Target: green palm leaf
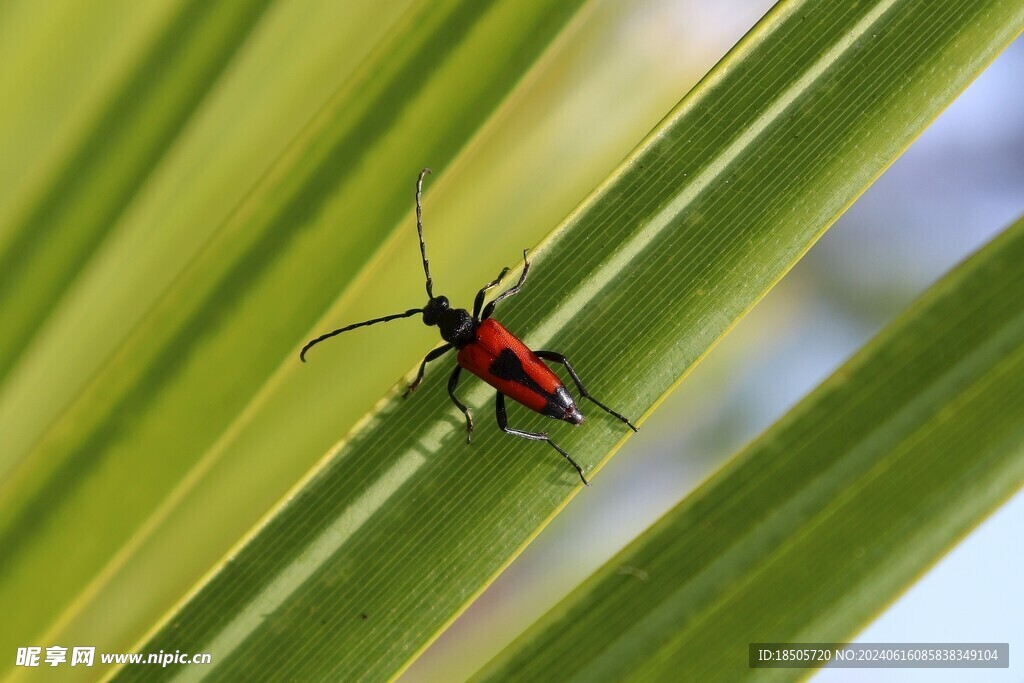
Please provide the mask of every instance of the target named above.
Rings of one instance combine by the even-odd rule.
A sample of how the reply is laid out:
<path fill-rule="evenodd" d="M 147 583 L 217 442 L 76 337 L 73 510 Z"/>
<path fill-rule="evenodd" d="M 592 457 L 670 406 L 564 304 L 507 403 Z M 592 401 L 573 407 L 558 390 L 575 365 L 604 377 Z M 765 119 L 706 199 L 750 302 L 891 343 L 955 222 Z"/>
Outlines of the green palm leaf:
<path fill-rule="evenodd" d="M 292 130 L 294 141 L 271 135 L 269 155 L 250 154 L 241 184 L 234 179 L 242 142 L 252 149 L 255 135 L 238 121 L 248 103 L 260 102 L 261 69 L 280 54 L 283 38 L 306 20 L 301 10 L 273 12 L 237 72 L 229 70 L 214 99 L 191 124 L 169 167 L 154 168 L 154 195 L 110 235 L 73 291 L 32 343 L 0 392 L 0 432 L 5 435 L 0 461 L 0 542 L 5 548 L 0 579 L 0 601 L 11 613 L 2 638 L 7 651 L 26 638 L 59 630 L 133 551 L 179 496 L 208 470 L 208 460 L 232 425 L 339 292 L 381 246 L 407 210 L 407 187 L 394 181 L 428 160 L 443 172 L 558 34 L 581 3 L 498 0 L 489 3 L 419 2 L 403 14 L 399 5 L 383 34 L 341 78 L 341 89 L 329 97 L 308 97 L 278 111 L 279 118 L 313 120 Z M 214 545 L 214 558 L 287 487 L 337 436 L 335 422 L 312 438 L 324 440 L 301 456 L 277 454 L 278 468 L 248 460 L 245 472 L 261 465 L 277 481 L 229 512 L 235 535 Z M 166 608 L 212 560 L 197 569 L 167 571 L 174 578 L 140 597 L 149 609 Z M 221 183 L 213 188 L 188 182 L 207 161 L 203 144 L 232 137 L 233 162 L 202 178 Z M 222 55 L 175 44 L 187 54 L 166 65 L 171 78 L 184 78 L 200 56 L 224 68 Z M 49 275 L 35 269 L 19 271 L 9 292 L 33 291 Z M 328 1 L 319 15 L 327 38 L 335 11 L 354 21 L 366 10 L 338 10 Z M 325 56 L 304 52 L 293 67 L 315 70 Z M 187 188 L 189 212 L 178 216 L 173 189 Z M 121 639 L 137 637 L 147 624 L 132 623 L 115 631 Z M 202 206 L 215 205 L 198 230 L 188 223 Z M 54 382 L 55 363 L 69 372 Z M 127 312 L 111 304 L 110 297 L 126 302 Z M 262 120 L 254 123 L 257 132 L 271 128 Z M 107 157 L 87 159 L 106 168 Z M 55 222 L 56 231 L 78 223 Z"/>
<path fill-rule="evenodd" d="M 536 270 L 525 293 L 500 312 L 504 321 L 535 347 L 555 347 L 570 356 L 597 396 L 632 415 L 647 411 L 789 267 L 841 211 L 1019 31 L 1023 12 L 1011 2 L 907 2 L 837 5 L 793 1 L 779 6 L 663 122 L 606 182 L 536 251 Z M 481 428 L 472 449 L 463 444 L 461 415 L 449 406 L 437 371 L 419 395 L 404 404 L 393 391 L 364 420 L 145 642 L 142 650 L 213 651 L 218 676 L 252 676 L 271 669 L 291 678 L 392 676 L 473 598 L 576 489 L 575 474 L 548 450 Z M 287 405 L 307 368 L 288 367 L 254 419 L 231 438 L 243 443 L 301 419 L 302 408 Z M 585 430 L 553 430 L 561 444 L 593 469 L 623 441 L 621 425 L 592 411 Z M 475 384 L 461 397 L 474 411 L 489 410 L 490 392 Z M 317 356 L 316 367 L 343 366 L 342 345 Z M 521 413 L 512 419 L 524 428 L 540 427 L 540 420 Z M 341 383 L 317 393 L 321 401 L 344 395 Z M 154 674 L 126 667 L 123 679 Z"/>
<path fill-rule="evenodd" d="M 758 642 L 845 642 L 956 542 L 1024 484 L 1024 333 L 1024 223 L 1023 218 L 992 243 L 940 281 L 867 346 L 704 485 L 588 579 L 481 672 L 475 680 L 744 680 L 769 671 L 748 668 L 747 644 Z M 772 680 L 800 680 L 808 669 L 772 669 Z"/>

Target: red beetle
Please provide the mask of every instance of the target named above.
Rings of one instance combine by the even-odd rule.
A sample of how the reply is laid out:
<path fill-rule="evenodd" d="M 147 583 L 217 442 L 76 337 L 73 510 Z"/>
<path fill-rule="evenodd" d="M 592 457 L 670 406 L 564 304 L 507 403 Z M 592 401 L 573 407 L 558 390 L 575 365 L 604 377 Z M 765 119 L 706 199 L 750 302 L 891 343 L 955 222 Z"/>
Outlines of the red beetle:
<path fill-rule="evenodd" d="M 472 440 L 473 420 L 470 411 L 454 394 L 463 367 L 497 389 L 496 412 L 498 426 L 503 432 L 531 440 L 545 441 L 562 455 L 577 471 L 584 484 L 589 485 L 579 464 L 544 433 L 531 432 L 510 428 L 507 421 L 505 401 L 506 396 L 541 414 L 576 425 L 584 422 L 584 417 L 563 384 L 541 359 L 563 365 L 582 396 L 630 427 L 634 432 L 639 430 L 627 418 L 590 396 L 571 364 L 563 355 L 550 351 L 531 351 L 524 343 L 491 317 L 498 302 L 518 293 L 526 280 L 530 265 L 524 249 L 524 266 L 518 282 L 485 306 L 483 304 L 486 293 L 500 284 L 509 269 L 505 268 L 494 281 L 487 284 L 477 293 L 472 315 L 467 310 L 451 308 L 448 298 L 434 295 L 423 236 L 421 199 L 423 178 L 432 171 L 422 169 L 415 188 L 417 227 L 428 300 L 424 307 L 365 321 L 334 330 L 308 342 L 299 353 L 304 362 L 306 352 L 317 343 L 356 328 L 421 314 L 424 325 L 438 326 L 445 344 L 433 350 L 423 359 L 416 377 L 402 397 L 407 397 L 422 382 L 426 364 L 439 358 L 452 349 L 458 349 L 456 366 L 449 379 L 448 392 L 453 402 L 465 415 L 467 428 L 467 444 Z"/>

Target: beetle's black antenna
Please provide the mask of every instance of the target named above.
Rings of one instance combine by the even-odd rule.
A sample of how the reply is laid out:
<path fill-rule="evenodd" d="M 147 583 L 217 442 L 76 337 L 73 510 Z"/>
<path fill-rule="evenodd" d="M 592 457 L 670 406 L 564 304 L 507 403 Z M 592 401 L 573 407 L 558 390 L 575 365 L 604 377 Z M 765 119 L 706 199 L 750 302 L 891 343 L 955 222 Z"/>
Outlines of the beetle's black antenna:
<path fill-rule="evenodd" d="M 300 360 L 305 361 L 305 355 L 311 347 L 325 340 L 343 333 L 360 327 L 372 325 L 397 319 L 410 317 L 419 314 L 423 313 L 423 309 L 411 309 L 405 312 L 368 320 L 343 327 L 324 334 L 310 341 L 304 346 L 300 352 Z"/>
<path fill-rule="evenodd" d="M 415 199 L 417 228 L 423 266 L 426 278 L 426 290 L 430 299 L 435 299 L 432 290 L 432 280 L 429 270 L 429 263 L 426 255 L 423 235 L 422 216 L 421 198 L 423 181 L 425 176 L 432 173 L 431 168 L 423 168 L 420 173 L 417 181 Z"/>

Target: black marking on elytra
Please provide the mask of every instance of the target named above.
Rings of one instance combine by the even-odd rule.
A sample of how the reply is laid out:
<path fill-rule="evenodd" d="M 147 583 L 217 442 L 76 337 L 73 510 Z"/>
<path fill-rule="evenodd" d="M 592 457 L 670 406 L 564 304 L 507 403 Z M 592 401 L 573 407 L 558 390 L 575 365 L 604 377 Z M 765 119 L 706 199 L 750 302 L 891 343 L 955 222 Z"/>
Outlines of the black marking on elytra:
<path fill-rule="evenodd" d="M 496 377 L 508 381 L 519 383 L 538 394 L 544 396 L 550 396 L 534 379 L 529 376 L 517 355 L 511 350 L 506 348 L 502 350 L 489 367 L 489 372 Z"/>

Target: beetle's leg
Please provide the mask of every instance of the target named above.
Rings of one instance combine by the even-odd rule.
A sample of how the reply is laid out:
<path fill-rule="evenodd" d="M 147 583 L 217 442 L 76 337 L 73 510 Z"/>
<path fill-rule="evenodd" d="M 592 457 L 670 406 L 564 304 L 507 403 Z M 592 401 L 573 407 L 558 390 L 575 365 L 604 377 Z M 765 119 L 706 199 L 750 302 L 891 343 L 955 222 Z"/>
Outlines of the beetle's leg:
<path fill-rule="evenodd" d="M 471 444 L 471 436 L 474 428 L 472 416 L 466 406 L 455 396 L 454 392 L 458 383 L 462 367 L 457 364 L 450 377 L 448 384 L 448 393 L 452 401 L 462 412 L 465 416 L 467 429 L 466 442 Z"/>
<path fill-rule="evenodd" d="M 433 350 L 425 356 L 420 366 L 416 377 L 403 394 L 404 399 L 419 386 L 423 379 L 426 364 L 440 357 L 455 347 L 449 343 L 446 344 Z"/>
<path fill-rule="evenodd" d="M 528 250 L 524 249 L 523 254 L 524 266 L 519 279 L 516 285 L 501 294 L 488 304 L 484 309 L 480 320 L 487 320 L 492 314 L 497 304 L 501 301 L 518 293 L 525 282 L 531 264 L 527 257 Z"/>
<path fill-rule="evenodd" d="M 481 311 L 486 292 L 498 285 L 509 271 L 509 267 L 505 267 L 496 279 L 484 286 L 477 294 L 474 302 L 473 315 L 473 320 L 479 320 L 479 315 Z"/>
<path fill-rule="evenodd" d="M 549 351 L 535 351 L 534 353 L 539 357 L 561 364 L 565 367 L 578 389 L 581 396 L 589 400 L 599 407 L 620 420 L 631 428 L 635 433 L 639 430 L 629 419 L 605 405 L 596 399 L 592 397 L 586 389 L 581 380 L 566 357 L 555 352 Z"/>
<path fill-rule="evenodd" d="M 575 468 L 584 484 L 589 487 L 589 484 L 580 465 L 565 451 L 557 445 L 544 433 L 529 432 L 511 428 L 509 428 L 507 418 L 504 394 L 498 392 L 496 400 L 496 415 L 499 429 L 505 433 L 527 439 L 547 442 L 551 446 L 557 451 Z"/>

